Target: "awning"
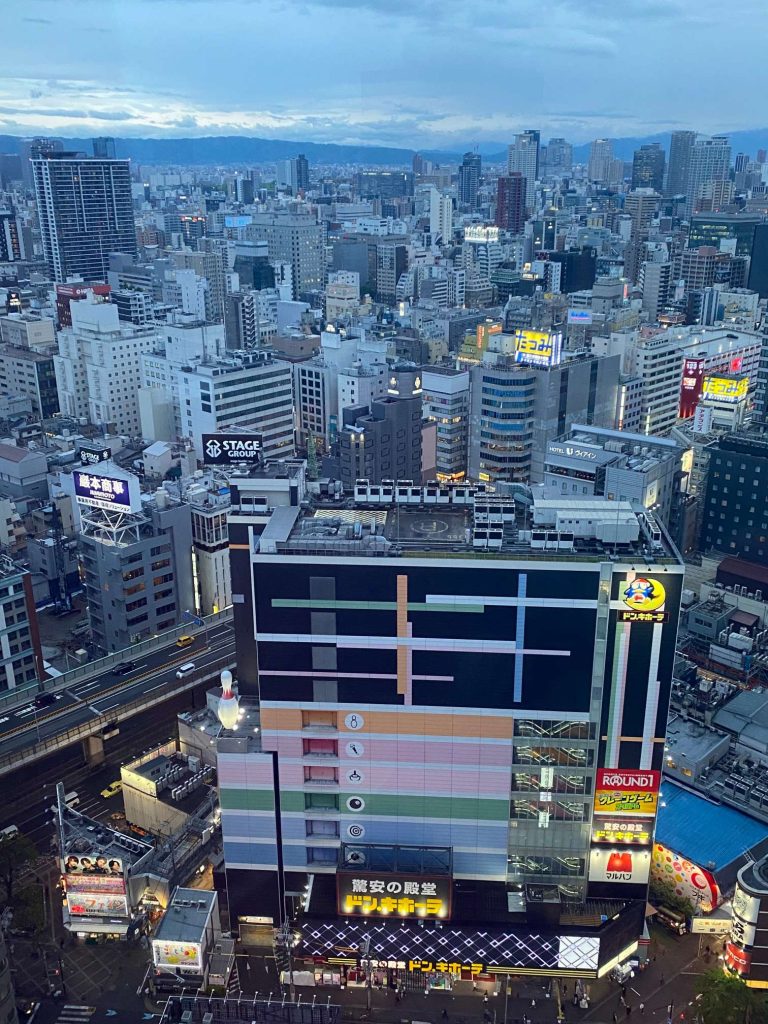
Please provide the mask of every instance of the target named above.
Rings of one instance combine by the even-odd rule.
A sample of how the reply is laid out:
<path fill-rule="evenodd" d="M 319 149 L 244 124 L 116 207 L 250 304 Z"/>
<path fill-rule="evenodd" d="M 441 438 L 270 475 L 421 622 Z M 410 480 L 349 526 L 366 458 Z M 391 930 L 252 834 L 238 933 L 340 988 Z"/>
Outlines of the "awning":
<path fill-rule="evenodd" d="M 729 622 L 741 626 L 752 628 L 760 622 L 760 618 L 757 614 L 753 614 L 736 608 L 729 616 Z"/>
<path fill-rule="evenodd" d="M 647 918 L 655 916 L 658 912 L 654 906 L 647 902 L 646 904 L 645 917 Z"/>

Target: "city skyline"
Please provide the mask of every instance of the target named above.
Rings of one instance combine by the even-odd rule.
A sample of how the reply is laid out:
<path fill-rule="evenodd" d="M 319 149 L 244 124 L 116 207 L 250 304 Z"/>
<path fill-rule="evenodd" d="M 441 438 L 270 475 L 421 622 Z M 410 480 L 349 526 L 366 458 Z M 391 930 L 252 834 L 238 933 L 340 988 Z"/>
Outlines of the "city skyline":
<path fill-rule="evenodd" d="M 108 8 L 89 0 L 78 2 L 78 31 L 72 31 L 71 10 L 49 0 L 13 1 L 5 15 L 10 47 L 0 81 L 0 134 L 110 134 L 126 136 L 250 134 L 289 139 L 442 148 L 500 140 L 531 127 L 581 143 L 598 136 L 635 136 L 683 128 L 712 132 L 762 128 L 760 40 L 768 24 L 768 12 L 749 0 L 725 8 L 710 1 L 623 5 L 620 19 L 605 0 L 585 0 L 578 8 L 559 0 L 544 21 L 533 2 L 522 0 L 511 10 L 492 0 L 468 8 L 455 2 L 410 6 L 370 0 L 357 5 L 338 0 L 253 5 L 245 0 L 201 0 L 181 6 L 180 0 L 113 2 Z M 701 67 L 717 60 L 724 33 L 743 15 L 754 29 L 740 40 L 740 63 L 752 67 L 751 89 L 738 89 L 736 78 L 684 74 L 686 59 Z M 176 41 L 162 47 L 162 59 L 153 59 L 152 40 Z M 340 39 L 370 40 L 345 52 Z M 626 88 L 605 88 L 607 81 L 625 83 Z"/>

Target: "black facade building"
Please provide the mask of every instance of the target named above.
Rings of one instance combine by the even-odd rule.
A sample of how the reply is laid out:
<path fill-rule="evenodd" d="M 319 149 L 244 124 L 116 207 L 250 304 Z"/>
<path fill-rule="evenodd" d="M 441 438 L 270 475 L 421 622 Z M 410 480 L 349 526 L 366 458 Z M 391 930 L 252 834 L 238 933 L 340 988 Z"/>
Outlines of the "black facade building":
<path fill-rule="evenodd" d="M 457 192 L 459 205 L 474 209 L 477 205 L 478 192 L 482 170 L 482 162 L 480 154 L 467 151 L 464 155 L 458 173 L 458 187 Z"/>
<path fill-rule="evenodd" d="M 355 176 L 355 186 L 358 196 L 362 199 L 394 199 L 404 197 L 414 197 L 414 177 L 413 172 L 405 171 L 360 171 Z"/>
<path fill-rule="evenodd" d="M 768 565 L 768 441 L 754 435 L 727 435 L 710 449 L 709 473 L 703 511 L 700 544 L 701 551 L 715 551 L 736 556 L 761 565 Z"/>
<path fill-rule="evenodd" d="M 651 188 L 660 194 L 663 188 L 665 171 L 665 152 L 659 143 L 644 145 L 634 152 L 633 159 L 631 189 L 642 188 Z"/>

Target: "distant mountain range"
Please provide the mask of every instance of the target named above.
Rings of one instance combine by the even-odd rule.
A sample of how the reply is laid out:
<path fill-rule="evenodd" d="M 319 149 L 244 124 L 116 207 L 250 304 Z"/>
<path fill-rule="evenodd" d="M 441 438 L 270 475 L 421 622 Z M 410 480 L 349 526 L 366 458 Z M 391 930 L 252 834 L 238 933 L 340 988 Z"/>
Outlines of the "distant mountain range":
<path fill-rule="evenodd" d="M 243 136 L 213 136 L 197 138 L 115 138 L 118 157 L 128 157 L 139 164 L 158 165 L 246 165 L 272 162 L 304 153 L 310 162 L 316 164 L 353 164 L 409 166 L 415 150 L 380 146 L 344 145 L 325 143 L 303 142 Z M 729 132 L 733 154 L 741 152 L 754 156 L 759 148 L 768 148 L 768 128 Z M 615 156 L 631 161 L 633 151 L 643 144 L 659 142 L 668 150 L 670 134 L 664 133 L 651 136 L 613 139 Z M 487 142 L 476 147 L 486 163 L 506 163 L 506 144 L 502 142 Z M 452 151 L 418 150 L 427 158 L 440 163 L 454 163 L 460 160 L 463 152 L 475 148 L 471 143 Z M 0 134 L 0 153 L 15 153 L 20 151 L 21 137 Z M 91 153 L 91 138 L 64 138 L 66 148 Z M 574 146 L 574 161 L 582 163 L 588 159 L 589 143 Z"/>

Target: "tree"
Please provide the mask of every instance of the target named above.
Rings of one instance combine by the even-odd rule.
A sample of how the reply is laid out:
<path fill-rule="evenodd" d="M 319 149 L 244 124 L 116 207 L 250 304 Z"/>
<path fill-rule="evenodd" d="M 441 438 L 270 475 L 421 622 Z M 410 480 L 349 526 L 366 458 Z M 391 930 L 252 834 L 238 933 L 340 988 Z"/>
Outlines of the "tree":
<path fill-rule="evenodd" d="M 45 923 L 45 915 L 43 891 L 40 885 L 30 885 L 18 891 L 14 899 L 13 908 L 13 928 L 30 934 L 36 935 L 43 930 Z"/>
<path fill-rule="evenodd" d="M 13 903 L 14 891 L 15 884 L 24 866 L 35 860 L 38 855 L 35 845 L 28 837 L 20 833 L 13 837 L 4 839 L 0 843 L 0 879 L 5 891 L 5 901 L 8 905 Z"/>
<path fill-rule="evenodd" d="M 768 1024 L 768 1007 L 764 994 L 748 987 L 742 979 L 737 976 L 723 973 L 721 969 L 716 969 L 702 976 L 698 988 L 697 1004 L 699 1018 L 703 1024 Z"/>

